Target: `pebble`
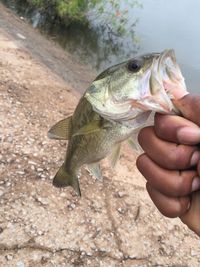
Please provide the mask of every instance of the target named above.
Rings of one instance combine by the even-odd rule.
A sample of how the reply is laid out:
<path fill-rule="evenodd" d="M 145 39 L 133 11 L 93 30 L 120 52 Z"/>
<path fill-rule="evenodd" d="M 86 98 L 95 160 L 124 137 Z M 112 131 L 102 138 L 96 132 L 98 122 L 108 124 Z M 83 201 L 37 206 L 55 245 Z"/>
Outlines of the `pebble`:
<path fill-rule="evenodd" d="M 72 203 L 67 207 L 70 209 L 75 209 L 76 205 L 73 203 Z"/>
<path fill-rule="evenodd" d="M 30 161 L 29 159 L 28 164 L 33 165 L 37 165 L 37 163 L 33 161 Z"/>
<path fill-rule="evenodd" d="M 0 189 L 0 197 L 3 196 L 4 192 L 4 191 Z"/>
<path fill-rule="evenodd" d="M 126 213 L 126 209 L 122 208 L 118 208 L 117 211 L 121 214 L 125 214 Z"/>
<path fill-rule="evenodd" d="M 7 142 L 12 143 L 13 141 L 13 136 L 12 138 L 11 136 L 7 138 Z"/>
<path fill-rule="evenodd" d="M 13 259 L 13 255 L 9 254 L 5 256 L 6 260 L 9 261 Z"/>
<path fill-rule="evenodd" d="M 126 193 L 121 191 L 118 191 L 116 194 L 117 197 L 122 198 L 126 195 Z"/>
<path fill-rule="evenodd" d="M 23 171 L 17 171 L 16 173 L 20 175 L 24 175 L 26 173 Z"/>
<path fill-rule="evenodd" d="M 40 236 L 43 235 L 43 231 L 39 230 L 37 234 Z"/>
<path fill-rule="evenodd" d="M 16 267 L 25 267 L 25 265 L 23 261 L 18 261 L 16 265 Z"/>
<path fill-rule="evenodd" d="M 40 203 L 44 205 L 48 205 L 49 204 L 48 200 L 44 198 L 38 197 L 37 199 Z"/>
<path fill-rule="evenodd" d="M 198 255 L 198 252 L 192 249 L 191 250 L 191 256 L 193 256 L 193 257 Z"/>
<path fill-rule="evenodd" d="M 35 170 L 35 166 L 33 165 L 31 165 L 31 170 L 35 171 L 33 170 Z"/>
<path fill-rule="evenodd" d="M 37 168 L 38 173 L 39 172 L 43 172 L 44 170 L 41 168 Z"/>

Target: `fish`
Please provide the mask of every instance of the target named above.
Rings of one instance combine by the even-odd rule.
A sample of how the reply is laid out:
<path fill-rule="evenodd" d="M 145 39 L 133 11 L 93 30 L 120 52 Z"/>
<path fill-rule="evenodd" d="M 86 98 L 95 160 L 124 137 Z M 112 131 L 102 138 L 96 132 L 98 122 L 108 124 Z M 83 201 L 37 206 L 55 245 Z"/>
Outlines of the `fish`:
<path fill-rule="evenodd" d="M 64 162 L 56 174 L 53 180 L 53 185 L 58 188 L 69 186 L 73 187 L 80 197 L 81 193 L 79 182 L 79 174 L 82 166 L 86 165 L 92 174 L 98 179 L 102 179 L 99 162 L 110 154 L 111 162 L 111 166 L 114 167 L 120 155 L 120 147 L 124 140 L 134 144 L 133 136 L 145 125 L 152 112 L 157 112 L 165 114 L 178 114 L 179 112 L 173 103 L 173 99 L 176 99 L 188 94 L 184 79 L 176 59 L 174 50 L 170 49 L 159 53 L 151 53 L 135 57 L 131 59 L 108 68 L 99 75 L 96 78 L 86 90 L 79 102 L 73 114 L 55 124 L 48 132 L 49 139 L 68 140 L 67 150 Z"/>

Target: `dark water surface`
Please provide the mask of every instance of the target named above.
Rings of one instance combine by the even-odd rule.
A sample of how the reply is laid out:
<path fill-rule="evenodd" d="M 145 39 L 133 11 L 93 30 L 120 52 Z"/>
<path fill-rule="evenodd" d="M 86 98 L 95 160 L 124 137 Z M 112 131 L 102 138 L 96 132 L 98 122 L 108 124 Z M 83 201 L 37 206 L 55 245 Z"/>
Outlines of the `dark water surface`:
<path fill-rule="evenodd" d="M 185 78 L 188 89 L 193 92 L 200 92 L 200 0 L 138 0 L 144 8 L 136 8 L 129 10 L 129 23 L 131 24 L 138 18 L 138 22 L 135 24 L 134 28 L 138 42 L 136 43 L 129 37 L 119 40 L 119 45 L 113 45 L 102 37 L 105 33 L 84 26 L 72 25 L 67 29 L 52 27 L 48 30 L 52 38 L 55 38 L 64 48 L 73 53 L 82 61 L 90 64 L 100 71 L 111 65 L 131 57 L 137 54 L 149 52 L 159 52 L 168 48 L 173 48 L 175 52 Z M 40 20 L 40 15 L 36 12 L 26 12 L 23 15 L 28 16 L 34 26 L 37 26 Z M 13 3 L 17 1 L 10 0 L 5 2 L 10 2 L 15 10 L 18 9 L 22 15 L 25 9 L 21 6 L 17 8 Z M 124 1 L 121 1 L 121 5 L 124 5 Z M 94 22 L 98 25 L 98 20 Z"/>

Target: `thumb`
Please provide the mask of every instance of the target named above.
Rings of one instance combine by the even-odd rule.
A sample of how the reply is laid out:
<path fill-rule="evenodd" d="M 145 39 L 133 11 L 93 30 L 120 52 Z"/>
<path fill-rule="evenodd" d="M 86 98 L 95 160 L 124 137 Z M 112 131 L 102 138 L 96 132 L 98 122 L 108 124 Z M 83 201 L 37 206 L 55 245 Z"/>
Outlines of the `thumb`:
<path fill-rule="evenodd" d="M 200 236 L 200 201 L 200 191 L 199 191 L 192 193 L 191 205 L 189 209 L 181 218 L 182 222 L 186 224 L 189 228 L 195 232 Z"/>
<path fill-rule="evenodd" d="M 175 106 L 177 107 L 185 118 L 193 122 L 199 126 L 200 126 L 200 94 L 187 94 L 187 95 L 180 99 L 176 100 L 173 101 Z"/>

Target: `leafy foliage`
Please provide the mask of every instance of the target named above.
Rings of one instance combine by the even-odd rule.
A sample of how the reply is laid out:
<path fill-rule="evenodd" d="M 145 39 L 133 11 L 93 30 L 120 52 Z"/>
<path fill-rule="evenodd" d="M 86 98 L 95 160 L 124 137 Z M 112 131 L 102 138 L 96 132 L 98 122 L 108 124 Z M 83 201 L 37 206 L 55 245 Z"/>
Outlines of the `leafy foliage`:
<path fill-rule="evenodd" d="M 51 17 L 58 18 L 62 22 L 68 26 L 71 22 L 88 23 L 90 22 L 94 26 L 100 28 L 107 33 L 109 38 L 113 39 L 120 36 L 123 36 L 128 33 L 130 36 L 132 33 L 133 26 L 136 22 L 136 18 L 130 26 L 129 24 L 129 30 L 127 30 L 128 19 L 129 13 L 129 9 L 135 7 L 141 7 L 141 4 L 136 0 L 124 0 L 122 5 L 119 0 L 55 0 L 26 0 L 30 5 L 36 7 L 43 13 L 49 12 L 51 15 Z"/>

